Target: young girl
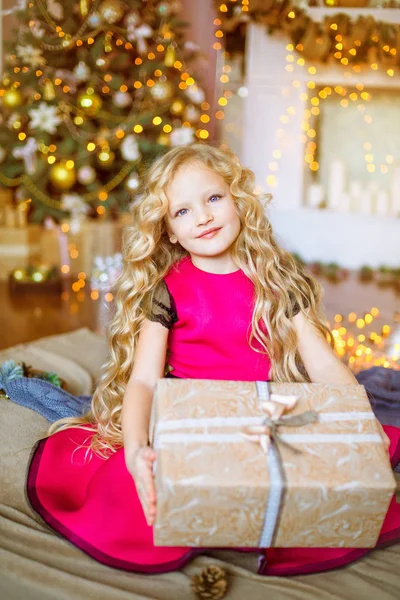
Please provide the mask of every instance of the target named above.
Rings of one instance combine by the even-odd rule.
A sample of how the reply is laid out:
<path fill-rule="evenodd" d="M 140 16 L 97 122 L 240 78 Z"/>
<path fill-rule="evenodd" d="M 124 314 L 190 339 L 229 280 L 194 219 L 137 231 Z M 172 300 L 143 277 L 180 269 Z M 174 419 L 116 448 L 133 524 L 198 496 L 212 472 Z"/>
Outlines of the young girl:
<path fill-rule="evenodd" d="M 47 523 L 92 557 L 110 566 L 146 573 L 167 571 L 183 565 L 200 549 L 153 546 L 152 528 L 157 510 L 152 467 L 157 454 L 149 445 L 148 433 L 153 389 L 157 380 L 166 374 L 170 377 L 249 381 L 262 380 L 356 384 L 354 376 L 336 356 L 328 342 L 329 333 L 319 313 L 320 287 L 275 241 L 251 171 L 241 166 L 231 152 L 201 144 L 174 148 L 153 163 L 148 172 L 140 202 L 133 206 L 133 222 L 124 239 L 124 268 L 117 285 L 114 317 L 109 329 L 110 357 L 93 397 L 91 413 L 84 419 L 58 423 L 57 432 L 38 443 L 29 471 L 28 494 L 33 507 Z M 357 549 L 258 549 L 266 559 L 260 561 L 260 573 L 285 575 L 329 569 L 350 562 L 368 551 Z M 400 508 L 393 499 L 378 545 L 400 540 Z M 400 431 L 388 426 L 393 461 L 399 459 Z M 389 448 L 389 440 L 382 429 L 382 437 Z"/>

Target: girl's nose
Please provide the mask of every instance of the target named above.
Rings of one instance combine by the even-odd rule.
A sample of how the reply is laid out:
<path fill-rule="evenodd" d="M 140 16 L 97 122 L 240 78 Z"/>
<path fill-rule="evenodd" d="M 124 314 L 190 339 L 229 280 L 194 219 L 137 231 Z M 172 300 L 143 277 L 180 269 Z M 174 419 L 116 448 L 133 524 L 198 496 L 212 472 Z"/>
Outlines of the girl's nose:
<path fill-rule="evenodd" d="M 199 210 L 196 215 L 196 225 L 198 226 L 206 224 L 212 220 L 213 218 L 211 213 L 205 208 Z"/>

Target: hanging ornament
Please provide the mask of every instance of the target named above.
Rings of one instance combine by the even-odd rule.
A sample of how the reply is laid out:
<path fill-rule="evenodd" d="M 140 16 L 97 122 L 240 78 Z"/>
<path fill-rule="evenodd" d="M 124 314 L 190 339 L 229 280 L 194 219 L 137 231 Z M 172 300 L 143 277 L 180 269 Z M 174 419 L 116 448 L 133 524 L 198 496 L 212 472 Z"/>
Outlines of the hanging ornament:
<path fill-rule="evenodd" d="M 167 49 L 165 54 L 164 61 L 165 66 L 169 67 L 173 67 L 174 64 L 176 60 L 176 54 L 175 49 L 173 45 L 169 45 Z"/>
<path fill-rule="evenodd" d="M 80 231 L 82 223 L 87 215 L 89 208 L 83 199 L 79 194 L 74 193 L 72 194 L 63 194 L 61 197 L 61 208 L 70 214 L 70 219 L 69 224 L 71 233 L 74 234 L 78 233 Z"/>
<path fill-rule="evenodd" d="M 164 146 L 169 146 L 170 144 L 170 136 L 164 133 L 162 133 L 158 136 L 157 141 L 157 143 Z"/>
<path fill-rule="evenodd" d="M 194 106 L 190 104 L 186 106 L 185 113 L 185 120 L 192 122 L 195 122 L 199 120 L 200 116 L 200 111 Z"/>
<path fill-rule="evenodd" d="M 50 101 L 54 99 L 56 95 L 55 93 L 55 89 L 53 84 L 52 81 L 47 79 L 44 84 L 43 98 L 47 101 Z"/>
<path fill-rule="evenodd" d="M 118 22 L 123 16 L 125 11 L 125 7 L 123 3 L 119 0 L 104 0 L 99 7 L 98 11 L 102 20 L 106 23 L 110 24 L 114 24 Z"/>
<path fill-rule="evenodd" d="M 156 10 L 157 14 L 162 17 L 168 17 L 171 13 L 171 8 L 169 4 L 169 3 L 162 1 L 164 2 L 161 2 L 157 5 Z"/>
<path fill-rule="evenodd" d="M 83 82 L 88 80 L 90 78 L 91 72 L 90 68 L 89 67 L 84 61 L 79 61 L 79 62 L 75 67 L 73 70 L 73 73 L 76 78 L 79 82 Z"/>
<path fill-rule="evenodd" d="M 171 83 L 168 81 L 163 82 L 159 81 L 154 84 L 150 89 L 150 93 L 155 100 L 160 101 L 164 101 L 170 99 L 172 96 L 174 89 Z"/>
<path fill-rule="evenodd" d="M 98 164 L 102 167 L 106 168 L 111 167 L 113 163 L 115 158 L 115 154 L 111 151 L 110 150 L 108 146 L 107 146 L 102 149 L 101 150 L 97 156 Z"/>
<path fill-rule="evenodd" d="M 82 111 L 87 115 L 91 117 L 96 116 L 100 109 L 102 104 L 102 101 L 99 95 L 94 92 L 93 88 L 88 88 L 86 91 L 78 95 L 77 104 Z"/>
<path fill-rule="evenodd" d="M 89 13 L 90 5 L 90 0 L 79 0 L 79 10 L 80 14 L 83 19 L 86 18 Z"/>
<path fill-rule="evenodd" d="M 55 134 L 57 130 L 57 126 L 62 122 L 62 119 L 58 116 L 57 111 L 57 107 L 53 105 L 48 105 L 46 102 L 42 101 L 37 108 L 29 110 L 28 113 L 31 119 L 29 125 L 32 130 L 37 128 L 47 132 L 51 134 Z"/>
<path fill-rule="evenodd" d="M 144 55 L 147 51 L 147 42 L 146 40 L 154 35 L 154 31 L 150 26 L 146 24 L 142 24 L 142 25 L 134 29 L 133 36 L 132 34 L 129 41 L 136 41 L 138 54 Z"/>
<path fill-rule="evenodd" d="M 130 41 L 135 41 L 135 30 L 138 25 L 139 25 L 140 21 L 140 16 L 135 12 L 129 12 L 125 19 L 125 25 L 127 29 L 127 39 Z"/>
<path fill-rule="evenodd" d="M 93 28 L 97 28 L 100 24 L 101 22 L 101 18 L 98 12 L 92 12 L 88 18 L 88 22 L 89 26 Z"/>
<path fill-rule="evenodd" d="M 63 6 L 59 3 L 54 0 L 47 0 L 47 9 L 49 13 L 54 19 L 58 20 L 62 20 L 64 16 L 64 13 Z"/>
<path fill-rule="evenodd" d="M 132 99 L 129 93 L 125 92 L 117 91 L 114 95 L 112 100 L 114 105 L 120 108 L 124 108 L 130 105 L 132 101 Z"/>
<path fill-rule="evenodd" d="M 23 146 L 15 147 L 12 151 L 12 155 L 16 158 L 21 158 L 24 160 L 25 168 L 26 172 L 31 175 L 35 172 L 36 160 L 36 151 L 38 147 L 37 142 L 35 138 L 29 137 L 26 142 Z"/>
<path fill-rule="evenodd" d="M 193 128 L 189 127 L 181 127 L 173 130 L 170 135 L 171 142 L 172 146 L 189 145 L 193 140 L 194 132 Z"/>
<path fill-rule="evenodd" d="M 2 103 L 5 108 L 13 109 L 23 104 L 23 97 L 21 93 L 18 89 L 14 88 L 10 88 L 6 90 L 2 98 Z"/>
<path fill-rule="evenodd" d="M 41 67 L 46 64 L 46 59 L 42 55 L 42 50 L 29 44 L 25 46 L 17 45 L 16 49 L 16 53 L 25 63 L 29 65 L 33 68 Z"/>
<path fill-rule="evenodd" d="M 45 33 L 45 31 L 41 26 L 40 21 L 36 20 L 31 20 L 29 21 L 29 25 L 32 35 L 37 39 L 42 39 Z"/>
<path fill-rule="evenodd" d="M 96 172 L 94 168 L 89 165 L 87 165 L 79 168 L 77 174 L 77 178 L 79 183 L 83 185 L 89 185 L 95 181 L 96 176 Z"/>
<path fill-rule="evenodd" d="M 137 173 L 133 173 L 127 178 L 126 183 L 126 187 L 128 190 L 133 192 L 137 190 L 139 186 L 139 178 Z"/>
<path fill-rule="evenodd" d="M 125 161 L 137 161 L 140 157 L 139 145 L 136 139 L 136 136 L 131 134 L 125 137 L 121 144 L 120 149 L 121 155 Z"/>
<path fill-rule="evenodd" d="M 76 175 L 74 167 L 67 166 L 67 161 L 62 161 L 53 165 L 52 166 L 49 171 L 49 178 L 54 187 L 60 190 L 69 190 L 75 184 L 76 180 Z"/>
<path fill-rule="evenodd" d="M 182 112 L 185 106 L 184 102 L 180 99 L 176 99 L 176 101 L 175 99 L 171 105 L 170 110 L 170 112 L 174 115 L 180 115 Z"/>
<path fill-rule="evenodd" d="M 185 93 L 191 101 L 195 104 L 200 104 L 205 101 L 205 94 L 203 90 L 196 85 L 191 85 L 193 86 L 190 86 L 185 89 Z"/>

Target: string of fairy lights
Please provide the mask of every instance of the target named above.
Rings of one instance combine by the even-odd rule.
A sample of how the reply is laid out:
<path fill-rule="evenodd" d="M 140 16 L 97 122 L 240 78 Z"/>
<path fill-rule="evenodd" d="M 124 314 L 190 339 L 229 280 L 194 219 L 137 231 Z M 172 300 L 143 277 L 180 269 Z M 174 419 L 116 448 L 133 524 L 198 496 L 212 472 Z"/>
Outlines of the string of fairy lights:
<path fill-rule="evenodd" d="M 367 113 L 365 104 L 371 101 L 372 96 L 371 92 L 366 92 L 363 82 L 351 83 L 346 87 L 342 85 L 321 87 L 312 79 L 307 79 L 306 84 L 309 93 L 301 92 L 298 97 L 304 103 L 303 118 L 301 125 L 302 133 L 299 140 L 305 145 L 304 152 L 304 164 L 311 172 L 317 172 L 321 166 L 316 158 L 318 152 L 317 143 L 317 132 L 310 122 L 314 117 L 319 115 L 322 103 L 334 93 L 341 97 L 339 105 L 344 108 L 359 100 L 358 110 L 364 114 L 364 122 L 368 124 L 372 123 L 373 117 Z M 230 0 L 219 5 L 220 18 L 215 19 L 214 23 L 218 28 L 215 32 L 216 40 L 212 47 L 222 56 L 220 62 L 222 71 L 219 75 L 219 82 L 223 89 L 218 100 L 220 108 L 215 115 L 216 119 L 221 120 L 225 118 L 225 112 L 229 101 L 233 96 L 233 91 L 228 89 L 230 66 L 225 64 L 230 57 L 224 48 L 222 43 L 224 35 L 223 24 L 223 15 L 228 13 L 228 3 L 240 5 L 238 0 Z M 271 188 L 275 188 L 278 184 L 277 174 L 279 167 L 279 161 L 283 155 L 282 142 L 285 136 L 285 127 L 296 114 L 296 107 L 289 105 L 279 117 L 279 124 L 275 132 L 277 143 L 268 162 L 268 172 L 266 178 L 267 185 Z M 335 37 L 335 51 L 333 57 L 337 64 L 346 69 L 343 75 L 350 80 L 351 76 L 350 66 L 355 74 L 360 73 L 366 68 L 376 71 L 380 70 L 392 79 L 397 73 L 393 66 L 380 65 L 375 59 L 368 66 L 357 64 L 349 65 L 349 59 L 343 55 L 343 36 L 339 32 Z M 286 71 L 292 74 L 298 67 L 307 69 L 309 75 L 316 75 L 319 66 L 300 56 L 304 49 L 302 44 L 298 43 L 295 47 L 291 44 L 287 44 Z M 366 170 L 370 173 L 374 173 L 377 167 L 372 150 L 372 143 L 366 139 L 363 144 L 365 155 Z M 394 156 L 388 153 L 385 160 L 379 167 L 382 174 L 389 174 L 389 167 L 394 161 Z M 363 42 L 356 38 L 348 51 L 351 56 L 355 57 Z M 395 57 L 398 51 L 395 47 L 385 44 L 382 49 L 388 56 Z M 247 14 L 252 0 L 242 0 L 240 8 L 243 14 Z M 288 18 L 293 20 L 297 18 L 296 10 L 292 10 L 287 14 Z M 292 87 L 300 88 L 302 83 L 298 78 L 292 81 Z M 330 29 L 334 32 L 338 30 L 338 23 L 330 23 Z M 370 37 L 375 44 L 379 41 L 379 37 L 375 34 Z M 289 96 L 288 89 L 284 88 L 282 92 L 282 96 Z M 232 131 L 232 124 L 226 124 L 227 131 Z"/>

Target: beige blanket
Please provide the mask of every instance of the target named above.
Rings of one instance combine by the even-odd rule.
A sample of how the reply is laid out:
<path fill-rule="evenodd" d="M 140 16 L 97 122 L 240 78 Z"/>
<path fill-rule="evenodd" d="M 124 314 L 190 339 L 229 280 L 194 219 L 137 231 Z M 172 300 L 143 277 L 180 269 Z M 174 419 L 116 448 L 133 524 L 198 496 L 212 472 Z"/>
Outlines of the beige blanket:
<path fill-rule="evenodd" d="M 366 557 L 347 567 L 325 573 L 287 578 L 257 576 L 257 555 L 225 551 L 215 551 L 198 557 L 181 570 L 161 575 L 143 575 L 116 570 L 99 564 L 49 529 L 31 509 L 26 501 L 24 489 L 27 464 L 34 443 L 45 435 L 48 424 L 41 416 L 28 409 L 22 408 L 7 400 L 0 400 L 0 599 L 5 600 L 132 600 L 138 599 L 183 600 L 194 598 L 190 585 L 191 577 L 207 565 L 218 564 L 227 570 L 229 581 L 227 600 L 263 600 L 267 598 L 275 600 L 342 600 L 394 600 L 400 598 L 400 545 L 386 549 L 372 552 Z M 81 329 L 69 334 L 50 337 L 0 352 L 0 362 L 11 356 L 21 359 L 27 358 L 32 366 L 53 368 L 66 378 L 75 393 L 89 393 L 106 353 L 105 341 L 87 329 Z"/>

